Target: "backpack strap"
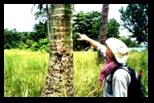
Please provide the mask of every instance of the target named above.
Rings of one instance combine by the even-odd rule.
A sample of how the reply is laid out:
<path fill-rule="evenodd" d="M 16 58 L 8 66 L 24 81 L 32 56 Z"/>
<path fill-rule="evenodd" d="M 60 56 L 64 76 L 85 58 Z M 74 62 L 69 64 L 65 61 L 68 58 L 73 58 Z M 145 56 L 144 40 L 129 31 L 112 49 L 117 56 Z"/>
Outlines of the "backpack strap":
<path fill-rule="evenodd" d="M 130 75 L 131 76 L 130 68 L 131 70 L 131 68 L 126 65 L 119 64 L 119 65 L 112 70 L 108 75 L 111 74 L 111 81 L 106 80 L 109 81 L 107 82 L 111 84 L 112 82 L 113 75 L 116 70 L 118 69 L 122 69 L 128 72 Z M 130 78 L 133 78 L 135 77 L 135 73 L 133 73 L 134 75 L 134 76 Z M 129 69 L 127 69 L 123 68 L 125 67 Z"/>
<path fill-rule="evenodd" d="M 138 90 L 134 90 L 135 85 L 136 86 L 135 82 L 136 84 L 136 75 L 135 71 L 128 66 L 124 66 L 120 65 L 121 66 L 117 66 L 112 72 L 111 70 L 111 82 L 112 84 L 112 80 L 114 72 L 118 69 L 122 69 L 126 71 L 130 74 L 131 81 L 128 87 L 128 97 L 134 97 L 136 94 L 135 95 L 134 91 L 138 92 L 136 91 Z M 123 67 L 125 67 L 129 70 L 127 70 Z"/>
<path fill-rule="evenodd" d="M 125 66 L 124 66 L 120 64 L 121 65 L 119 65 L 114 69 L 111 71 L 111 82 L 113 77 L 114 72 L 118 69 L 122 69 L 126 71 L 130 74 L 129 67 Z M 128 69 L 127 71 L 124 67 L 128 68 Z"/>
<path fill-rule="evenodd" d="M 112 81 L 114 72 L 119 69 L 121 69 L 125 70 L 130 74 L 128 69 L 127 71 L 124 67 L 127 67 L 125 66 L 124 66 L 120 64 L 121 65 L 119 65 L 114 69 L 111 71 L 111 82 L 107 82 L 110 84 L 111 84 L 112 87 Z"/>
<path fill-rule="evenodd" d="M 137 80 L 136 75 L 136 71 L 128 66 L 126 65 L 127 66 L 120 65 L 116 67 L 116 68 L 111 71 L 111 82 L 112 84 L 112 80 L 114 72 L 118 69 L 123 69 L 127 71 L 130 75 L 131 81 L 128 87 L 128 97 L 144 97 L 144 93 L 143 92 L 144 88 L 141 82 L 140 77 L 140 75 Z M 127 69 L 127 70 L 124 68 L 125 66 Z"/>

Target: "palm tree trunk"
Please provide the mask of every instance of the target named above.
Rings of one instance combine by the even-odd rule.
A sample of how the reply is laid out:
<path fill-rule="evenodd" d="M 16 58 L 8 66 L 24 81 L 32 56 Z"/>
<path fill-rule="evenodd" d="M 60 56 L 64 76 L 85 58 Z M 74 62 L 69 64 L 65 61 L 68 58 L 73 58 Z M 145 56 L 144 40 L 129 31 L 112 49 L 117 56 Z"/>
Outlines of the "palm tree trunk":
<path fill-rule="evenodd" d="M 108 18 L 109 4 L 103 4 L 102 12 L 102 16 L 100 29 L 99 42 L 104 45 L 107 38 L 107 28 Z M 98 61 L 103 61 L 104 59 L 100 54 L 98 51 Z"/>
<path fill-rule="evenodd" d="M 48 8 L 48 4 L 46 4 L 46 8 L 47 16 L 47 26 L 48 38 L 50 42 L 49 28 L 49 13 Z"/>
<path fill-rule="evenodd" d="M 73 52 L 72 33 L 72 13 L 73 5 L 71 4 L 51 4 L 50 23 L 50 30 L 49 34 L 50 38 L 49 45 L 50 43 L 50 50 L 49 61 L 48 74 L 46 78 L 46 83 L 44 89 L 42 93 L 42 96 L 49 97 L 53 97 L 74 96 L 74 87 L 73 82 L 74 78 L 73 61 Z"/>

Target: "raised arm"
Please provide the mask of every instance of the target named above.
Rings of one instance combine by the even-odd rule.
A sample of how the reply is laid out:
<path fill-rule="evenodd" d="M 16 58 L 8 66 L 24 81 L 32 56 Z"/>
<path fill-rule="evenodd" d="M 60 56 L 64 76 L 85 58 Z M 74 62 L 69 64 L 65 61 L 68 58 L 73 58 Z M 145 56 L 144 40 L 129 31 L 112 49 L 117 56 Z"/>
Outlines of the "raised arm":
<path fill-rule="evenodd" d="M 79 33 L 76 33 L 81 37 L 76 40 L 82 40 L 80 41 L 84 40 L 88 42 L 96 49 L 97 49 L 99 45 L 102 45 L 100 43 L 92 39 L 85 35 L 83 35 Z"/>

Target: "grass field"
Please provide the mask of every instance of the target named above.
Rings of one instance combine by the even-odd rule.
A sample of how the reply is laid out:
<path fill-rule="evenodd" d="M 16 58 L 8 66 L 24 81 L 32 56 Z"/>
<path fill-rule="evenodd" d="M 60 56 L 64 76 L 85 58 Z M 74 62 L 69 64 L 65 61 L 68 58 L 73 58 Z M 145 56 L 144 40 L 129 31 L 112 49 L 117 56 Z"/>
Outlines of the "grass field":
<path fill-rule="evenodd" d="M 40 96 L 42 91 L 44 87 L 45 81 L 46 76 L 48 67 L 49 55 L 48 53 L 42 52 L 37 51 L 37 52 L 26 51 L 22 50 L 13 49 L 11 50 L 4 50 L 4 96 L 7 97 L 26 97 L 24 96 L 32 97 L 36 97 Z M 101 68 L 102 68 L 103 64 L 97 64 L 97 52 L 74 52 L 74 78 L 75 96 L 78 97 L 102 97 L 103 93 L 101 89 L 99 88 L 99 84 L 98 80 Z M 129 65 L 133 68 L 138 71 L 141 70 L 143 71 L 143 75 L 142 80 L 145 90 L 144 92 L 147 96 L 148 92 L 148 51 L 138 52 L 132 51 L 127 61 Z"/>

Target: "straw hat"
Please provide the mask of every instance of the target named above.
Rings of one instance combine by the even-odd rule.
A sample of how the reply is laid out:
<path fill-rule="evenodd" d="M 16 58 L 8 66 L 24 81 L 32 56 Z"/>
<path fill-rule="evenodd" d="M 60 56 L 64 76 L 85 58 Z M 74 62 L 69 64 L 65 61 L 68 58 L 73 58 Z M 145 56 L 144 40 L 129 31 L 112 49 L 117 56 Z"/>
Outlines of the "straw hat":
<path fill-rule="evenodd" d="M 106 41 L 107 46 L 108 46 L 116 59 L 118 63 L 125 63 L 128 57 L 128 48 L 125 43 L 124 44 L 121 40 L 111 37 L 113 38 L 108 38 Z"/>

